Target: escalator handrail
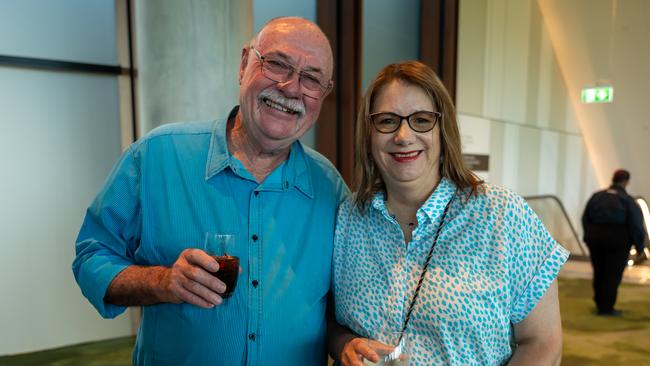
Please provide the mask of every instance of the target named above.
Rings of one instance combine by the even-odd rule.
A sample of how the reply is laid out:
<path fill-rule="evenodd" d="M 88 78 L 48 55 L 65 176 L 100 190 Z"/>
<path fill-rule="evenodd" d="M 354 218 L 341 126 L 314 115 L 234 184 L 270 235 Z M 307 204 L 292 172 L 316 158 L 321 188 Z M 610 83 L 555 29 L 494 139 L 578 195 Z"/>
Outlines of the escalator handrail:
<path fill-rule="evenodd" d="M 643 200 L 647 208 L 650 207 L 647 200 L 642 196 L 640 196 L 636 195 L 638 196 L 633 196 L 635 203 L 638 205 L 642 212 L 642 216 L 645 232 L 645 237 L 646 243 L 650 243 L 650 222 L 641 208 L 641 207 L 637 201 L 638 200 Z"/>
<path fill-rule="evenodd" d="M 579 245 L 582 252 L 582 256 L 588 256 L 587 251 L 584 246 L 584 243 L 580 240 L 578 235 L 572 223 L 564 206 L 561 201 L 557 196 L 553 195 L 534 195 L 530 196 L 524 196 L 523 198 L 528 201 L 529 200 L 533 200 L 552 199 L 557 203 L 560 208 L 563 215 L 567 222 L 576 241 Z"/>

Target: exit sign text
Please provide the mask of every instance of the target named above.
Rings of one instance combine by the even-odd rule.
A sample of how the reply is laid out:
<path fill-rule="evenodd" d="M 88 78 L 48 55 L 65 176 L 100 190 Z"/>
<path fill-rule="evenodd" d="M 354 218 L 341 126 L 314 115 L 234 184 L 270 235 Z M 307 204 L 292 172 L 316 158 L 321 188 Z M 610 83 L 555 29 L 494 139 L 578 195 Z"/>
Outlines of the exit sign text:
<path fill-rule="evenodd" d="M 584 88 L 581 94 L 581 99 L 583 103 L 611 103 L 613 100 L 613 87 L 609 86 L 602 87 Z"/>

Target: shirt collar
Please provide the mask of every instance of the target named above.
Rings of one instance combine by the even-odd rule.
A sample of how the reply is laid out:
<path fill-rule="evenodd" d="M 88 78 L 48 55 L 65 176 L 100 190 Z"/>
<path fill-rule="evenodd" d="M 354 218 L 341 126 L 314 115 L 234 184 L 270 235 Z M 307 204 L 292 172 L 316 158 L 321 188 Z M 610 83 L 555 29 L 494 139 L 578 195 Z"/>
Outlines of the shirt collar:
<path fill-rule="evenodd" d="M 451 181 L 444 177 L 443 177 L 433 192 L 420 208 L 418 208 L 416 216 L 419 224 L 423 223 L 425 217 L 433 222 L 437 222 L 442 215 L 447 204 L 453 197 L 457 189 L 456 185 Z M 390 217 L 386 204 L 384 191 L 381 191 L 376 193 L 372 200 L 371 206 L 380 212 L 386 217 Z"/>
<path fill-rule="evenodd" d="M 282 189 L 285 190 L 295 187 L 308 197 L 313 199 L 314 197 L 310 168 L 307 160 L 308 158 L 300 141 L 297 141 L 292 144 L 288 159 L 284 164 L 282 178 Z M 228 149 L 226 135 L 228 121 L 235 117 L 240 107 L 236 105 L 231 111 L 227 118 L 217 120 L 214 124 L 212 131 L 210 144 L 207 157 L 205 176 L 205 180 L 208 180 L 223 170 L 227 167 L 232 167 L 232 156 Z"/>
<path fill-rule="evenodd" d="M 612 184 L 611 186 L 610 184 L 610 189 L 614 189 L 620 192 L 622 192 L 627 193 L 625 188 L 623 186 L 616 184 Z"/>

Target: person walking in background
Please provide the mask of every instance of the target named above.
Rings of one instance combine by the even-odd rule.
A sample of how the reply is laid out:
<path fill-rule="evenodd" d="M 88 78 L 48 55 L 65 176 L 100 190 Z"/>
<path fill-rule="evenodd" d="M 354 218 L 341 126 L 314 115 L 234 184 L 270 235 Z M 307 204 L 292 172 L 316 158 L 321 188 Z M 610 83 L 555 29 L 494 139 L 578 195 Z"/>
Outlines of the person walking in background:
<path fill-rule="evenodd" d="M 637 245 L 637 260 L 644 259 L 644 231 L 641 211 L 631 196 L 627 194 L 626 189 L 630 179 L 630 172 L 621 169 L 614 172 L 611 186 L 592 195 L 587 204 L 582 217 L 582 221 L 584 232 L 584 240 L 588 247 L 593 268 L 593 281 L 594 299 L 597 309 L 597 314 L 605 316 L 619 316 L 623 313 L 615 307 L 617 293 L 628 258 L 631 244 Z"/>
<path fill-rule="evenodd" d="M 112 318 L 125 311 L 127 306 L 143 306 L 143 316 L 132 357 L 134 365 L 326 365 L 325 335 L 327 295 L 330 289 L 331 261 L 336 210 L 349 191 L 333 165 L 318 153 L 297 141 L 316 122 L 324 99 L 332 89 L 333 54 L 327 38 L 314 23 L 295 17 L 276 18 L 265 25 L 252 42 L 242 48 L 239 73 L 231 78 L 240 82 L 240 106 L 235 106 L 228 117 L 214 121 L 168 124 L 157 129 L 127 148 L 87 213 L 77 240 L 73 272 L 82 291 L 103 317 Z M 241 261 L 240 286 L 226 299 L 226 285 L 211 273 L 224 269 L 200 247 L 206 232 L 236 233 L 234 249 Z"/>

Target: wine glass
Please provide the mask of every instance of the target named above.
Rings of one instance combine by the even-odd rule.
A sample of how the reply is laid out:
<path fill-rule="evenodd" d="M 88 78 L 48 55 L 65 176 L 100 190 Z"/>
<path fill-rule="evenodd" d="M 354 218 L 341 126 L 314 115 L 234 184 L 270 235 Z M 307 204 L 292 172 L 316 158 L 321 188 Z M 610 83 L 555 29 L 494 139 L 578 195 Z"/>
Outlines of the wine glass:
<path fill-rule="evenodd" d="M 211 273 L 226 284 L 226 291 L 220 297 L 227 298 L 231 297 L 236 287 L 239 274 L 239 257 L 233 254 L 235 250 L 235 239 L 234 235 L 215 232 L 206 232 L 205 238 L 204 249 L 206 253 L 216 259 L 219 265 L 219 270 Z"/>
<path fill-rule="evenodd" d="M 367 343 L 368 347 L 372 349 L 379 355 L 380 359 L 378 362 L 374 363 L 369 360 L 364 360 L 365 365 L 374 366 L 408 366 L 412 347 L 409 335 L 405 333 L 387 330 L 380 330 L 373 333 L 373 338 L 369 338 Z"/>

